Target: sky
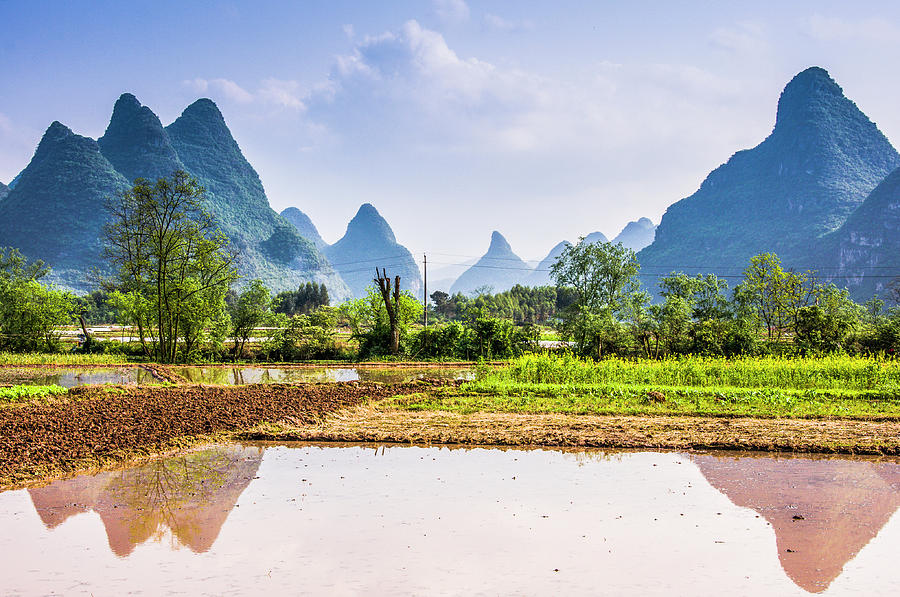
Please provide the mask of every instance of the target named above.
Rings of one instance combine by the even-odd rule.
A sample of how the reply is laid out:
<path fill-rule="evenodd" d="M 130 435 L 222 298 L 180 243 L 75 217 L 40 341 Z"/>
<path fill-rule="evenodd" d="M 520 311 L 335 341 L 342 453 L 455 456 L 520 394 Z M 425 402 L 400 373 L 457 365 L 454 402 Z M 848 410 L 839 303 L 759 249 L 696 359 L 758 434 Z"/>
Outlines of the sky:
<path fill-rule="evenodd" d="M 438 266 L 478 257 L 487 249 L 492 230 L 499 230 L 523 259 L 539 260 L 557 243 L 599 230 L 612 239 L 628 221 L 648 216 L 657 224 L 668 206 L 695 191 L 708 173 L 739 150 L 757 145 L 772 131 L 779 93 L 793 76 L 809 66 L 823 66 L 896 146 L 900 143 L 900 70 L 900 3 L 805 1 L 506 1 L 489 0 L 311 1 L 0 1 L 0 181 L 8 183 L 28 163 L 44 130 L 55 119 L 86 136 L 102 136 L 118 95 L 131 91 L 168 125 L 195 99 L 208 96 L 217 103 L 243 152 L 259 174 L 274 210 L 295 206 L 309 215 L 327 242 L 336 242 L 361 204 L 371 202 L 390 223 L 399 242 Z"/>

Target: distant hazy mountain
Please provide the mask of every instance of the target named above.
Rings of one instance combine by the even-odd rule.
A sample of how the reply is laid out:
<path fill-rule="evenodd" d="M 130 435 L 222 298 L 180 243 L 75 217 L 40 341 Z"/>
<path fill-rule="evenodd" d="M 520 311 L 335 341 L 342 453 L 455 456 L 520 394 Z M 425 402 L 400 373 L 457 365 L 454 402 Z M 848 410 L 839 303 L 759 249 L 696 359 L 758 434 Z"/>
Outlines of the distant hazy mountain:
<path fill-rule="evenodd" d="M 550 270 L 551 267 L 562 253 L 566 246 L 571 244 L 567 241 L 562 241 L 552 248 L 546 257 L 539 263 L 531 274 L 525 279 L 523 284 L 531 287 L 548 286 L 555 285 L 551 277 Z M 600 233 L 593 233 L 602 235 Z"/>
<path fill-rule="evenodd" d="M 333 245 L 324 247 L 324 253 L 347 284 L 354 296 L 359 297 L 365 296 L 367 286 L 374 286 L 375 268 L 384 268 L 391 279 L 397 275 L 401 276 L 401 288 L 410 291 L 416 298 L 421 298 L 422 280 L 418 266 L 410 251 L 398 243 L 391 228 L 387 222 L 371 204 L 366 203 L 361 206 L 353 219 L 349 222 L 345 235 Z"/>
<path fill-rule="evenodd" d="M 785 88 L 779 99 L 775 128 L 758 147 L 738 152 L 706 178 L 697 192 L 669 207 L 656 231 L 654 242 L 638 254 L 647 281 L 675 270 L 739 275 L 754 254 L 776 251 L 787 265 L 803 268 L 830 264 L 811 262 L 824 235 L 839 228 L 885 176 L 900 165 L 900 157 L 877 127 L 848 99 L 824 69 L 810 68 L 797 75 Z"/>
<path fill-rule="evenodd" d="M 0 201 L 1 201 L 8 195 L 10 190 L 9 187 L 2 183 L 0 183 Z"/>
<path fill-rule="evenodd" d="M 859 208 L 850 216 L 845 224 L 828 239 L 825 252 L 821 257 L 822 262 L 834 262 L 836 270 L 828 269 L 823 272 L 826 276 L 830 275 L 836 284 L 850 288 L 853 296 L 859 300 L 870 299 L 874 293 L 884 296 L 892 279 L 900 274 L 900 168 L 897 168 L 876 187 Z"/>
<path fill-rule="evenodd" d="M 516 284 L 523 283 L 532 269 L 522 259 L 515 255 L 506 239 L 499 232 L 493 231 L 488 251 L 472 266 L 461 275 L 454 283 L 451 288 L 451 293 L 461 292 L 468 294 L 482 287 L 489 286 L 494 293 L 501 292 L 507 290 Z"/>
<path fill-rule="evenodd" d="M 301 236 L 312 242 L 321 251 L 327 244 L 320 235 L 316 227 L 308 216 L 296 207 L 288 207 L 279 214 L 296 227 Z"/>
<path fill-rule="evenodd" d="M 293 288 L 306 281 L 325 282 L 334 300 L 350 296 L 345 284 L 312 243 L 301 237 L 296 228 L 270 208 L 258 175 L 244 157 L 214 103 L 208 99 L 195 101 L 171 126 L 163 128 L 157 116 L 130 94 L 123 94 L 116 103 L 106 133 L 97 141 L 77 135 L 56 121 L 45 134 L 31 162 L 14 181 L 15 185 L 0 205 L 0 246 L 14 246 L 33 259 L 43 259 L 53 267 L 55 280 L 73 289 L 86 290 L 90 286 L 86 276 L 91 269 L 105 265 L 101 257 L 102 227 L 106 220 L 105 199 L 128 187 L 138 177 L 153 179 L 171 175 L 175 169 L 184 169 L 197 178 L 207 191 L 207 206 L 223 232 L 241 252 L 240 273 L 247 279 L 260 278 L 273 290 Z"/>
<path fill-rule="evenodd" d="M 649 218 L 641 218 L 637 221 L 631 221 L 625 227 L 612 241 L 615 244 L 621 243 L 622 245 L 635 251 L 639 251 L 653 243 L 656 227 Z"/>
<path fill-rule="evenodd" d="M 105 210 L 105 199 L 128 187 L 128 182 L 101 153 L 97 141 L 75 134 L 60 122 L 53 122 L 43 136 L 30 163 L 17 178 L 17 184 L 0 204 L 0 246 L 16 247 L 31 259 L 41 259 L 54 267 L 53 280 L 73 288 L 84 288 L 89 284 L 88 275 L 91 268 L 101 265 L 101 241 Z"/>
<path fill-rule="evenodd" d="M 597 231 L 589 234 L 584 237 L 584 242 L 589 243 L 606 243 L 610 241 L 607 238 L 603 233 Z"/>

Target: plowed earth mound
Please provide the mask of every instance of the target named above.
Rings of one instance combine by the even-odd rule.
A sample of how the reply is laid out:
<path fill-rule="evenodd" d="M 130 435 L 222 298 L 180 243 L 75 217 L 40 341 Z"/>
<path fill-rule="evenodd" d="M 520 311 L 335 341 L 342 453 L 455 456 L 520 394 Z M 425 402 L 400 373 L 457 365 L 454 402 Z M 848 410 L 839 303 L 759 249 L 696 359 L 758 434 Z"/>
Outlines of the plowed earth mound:
<path fill-rule="evenodd" d="M 293 424 L 311 423 L 324 413 L 372 399 L 381 399 L 398 394 L 421 391 L 423 383 L 385 385 L 352 382 L 346 383 L 295 385 L 214 386 L 77 388 L 70 391 L 68 400 L 50 404 L 32 403 L 21 407 L 0 409 L 0 487 L 43 476 L 57 475 L 97 464 L 165 451 L 177 446 L 189 438 L 239 430 L 265 422 L 287 421 Z"/>

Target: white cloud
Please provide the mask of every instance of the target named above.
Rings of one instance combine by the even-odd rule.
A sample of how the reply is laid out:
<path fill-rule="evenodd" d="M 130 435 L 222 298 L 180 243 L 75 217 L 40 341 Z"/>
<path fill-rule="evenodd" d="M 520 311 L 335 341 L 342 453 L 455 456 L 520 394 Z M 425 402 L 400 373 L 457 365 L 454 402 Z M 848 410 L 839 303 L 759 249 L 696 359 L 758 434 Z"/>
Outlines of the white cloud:
<path fill-rule="evenodd" d="M 355 35 L 355 29 L 353 24 L 344 24 L 342 27 L 343 32 L 348 39 L 353 39 Z"/>
<path fill-rule="evenodd" d="M 222 78 L 211 79 L 196 78 L 185 82 L 187 86 L 199 93 L 205 94 L 209 93 L 219 95 L 234 102 L 244 104 L 252 102 L 254 98 L 252 94 L 244 89 L 234 81 Z"/>
<path fill-rule="evenodd" d="M 753 22 L 744 22 L 732 27 L 722 27 L 715 29 L 710 36 L 710 40 L 715 47 L 739 54 L 759 55 L 767 52 L 771 47 L 765 29 L 761 24 Z"/>
<path fill-rule="evenodd" d="M 656 134 L 698 136 L 699 129 L 685 117 L 703 118 L 710 103 L 739 102 L 741 87 L 735 81 L 717 76 L 695 66 L 675 64 L 616 65 L 602 62 L 586 81 L 570 82 L 512 68 L 501 67 L 474 57 L 463 58 L 450 48 L 442 35 L 410 20 L 397 31 L 366 38 L 350 55 L 338 57 L 332 96 L 364 106 L 368 114 L 377 109 L 389 113 L 388 120 L 409 125 L 415 130 L 415 141 L 424 145 L 468 151 L 531 152 L 608 151 L 615 160 L 618 147 L 652 143 Z"/>
<path fill-rule="evenodd" d="M 300 85 L 297 81 L 269 78 L 264 80 L 262 86 L 256 94 L 262 101 L 284 107 L 300 110 L 305 108 L 304 103 L 301 99 L 301 94 Z"/>
<path fill-rule="evenodd" d="M 234 81 L 222 78 L 212 79 L 197 78 L 190 80 L 184 81 L 185 86 L 200 94 L 207 94 L 217 96 L 238 104 L 246 104 L 259 103 L 297 110 L 303 110 L 305 107 L 303 99 L 304 95 L 300 85 L 297 81 L 268 78 L 263 80 L 261 86 L 254 92 L 249 91 Z"/>
<path fill-rule="evenodd" d="M 529 30 L 534 28 L 533 22 L 527 20 L 523 21 L 512 21 L 491 13 L 486 13 L 484 16 L 484 21 L 488 28 L 498 31 L 509 32 L 525 30 Z"/>
<path fill-rule="evenodd" d="M 876 17 L 860 19 L 855 21 L 819 15 L 815 15 L 807 21 L 807 28 L 810 35 L 816 39 L 829 42 L 840 41 L 860 41 L 882 43 L 895 43 L 900 42 L 900 27 L 890 21 Z"/>
<path fill-rule="evenodd" d="M 444 21 L 450 23 L 459 23 L 468 20 L 470 13 L 469 7 L 464 0 L 433 0 L 434 9 L 438 16 Z"/>

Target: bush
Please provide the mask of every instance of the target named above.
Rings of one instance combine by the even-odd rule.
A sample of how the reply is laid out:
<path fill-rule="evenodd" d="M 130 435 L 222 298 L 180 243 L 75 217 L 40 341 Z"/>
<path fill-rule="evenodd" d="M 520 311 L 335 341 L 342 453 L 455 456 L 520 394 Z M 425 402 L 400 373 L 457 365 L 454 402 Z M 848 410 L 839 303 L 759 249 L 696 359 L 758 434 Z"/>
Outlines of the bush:
<path fill-rule="evenodd" d="M 406 348 L 413 356 L 421 358 L 447 358 L 464 360 L 512 358 L 537 349 L 540 334 L 538 328 L 532 324 L 515 325 L 507 320 L 485 317 L 480 317 L 466 324 L 455 322 L 444 325 L 430 327 L 415 334 L 411 337 Z"/>
<path fill-rule="evenodd" d="M 331 308 L 325 307 L 310 315 L 297 315 L 289 318 L 287 327 L 277 331 L 260 347 L 260 353 L 265 355 L 266 360 L 289 361 L 325 359 L 334 359 L 343 356 L 336 344 L 333 330 L 336 323 L 336 311 Z"/>

